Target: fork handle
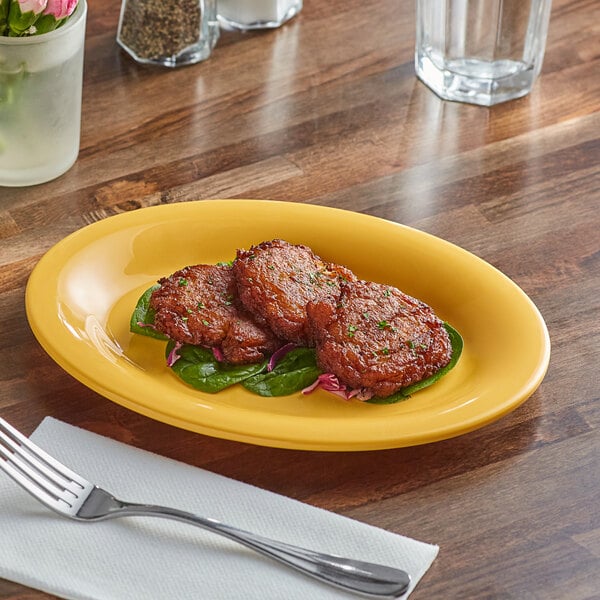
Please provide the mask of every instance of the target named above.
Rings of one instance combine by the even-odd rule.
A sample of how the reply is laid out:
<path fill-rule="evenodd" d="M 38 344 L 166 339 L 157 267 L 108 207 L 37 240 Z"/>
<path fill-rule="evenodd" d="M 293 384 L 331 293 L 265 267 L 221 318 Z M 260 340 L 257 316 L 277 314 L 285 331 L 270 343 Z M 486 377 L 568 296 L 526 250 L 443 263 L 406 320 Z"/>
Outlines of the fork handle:
<path fill-rule="evenodd" d="M 315 578 L 343 589 L 371 597 L 392 599 L 397 598 L 406 592 L 410 583 L 410 576 L 403 570 L 387 566 L 316 552 L 285 543 L 269 539 L 225 524 L 217 520 L 200 516 L 173 508 L 151 505 L 120 502 L 120 507 L 107 517 L 129 516 L 152 516 L 173 519 L 194 525 L 219 534 Z"/>

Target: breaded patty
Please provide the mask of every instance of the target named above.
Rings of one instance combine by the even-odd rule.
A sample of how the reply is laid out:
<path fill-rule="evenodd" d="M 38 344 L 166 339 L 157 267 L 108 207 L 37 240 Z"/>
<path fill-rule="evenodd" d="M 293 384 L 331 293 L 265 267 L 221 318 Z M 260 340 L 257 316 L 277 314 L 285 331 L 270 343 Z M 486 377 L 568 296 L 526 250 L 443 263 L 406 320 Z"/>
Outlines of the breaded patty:
<path fill-rule="evenodd" d="M 247 250 L 238 250 L 233 266 L 239 296 L 243 305 L 259 322 L 264 323 L 280 338 L 301 345 L 312 345 L 307 326 L 306 306 L 308 302 L 340 294 L 340 281 L 356 279 L 350 270 L 338 265 L 327 263 L 313 253 L 311 249 L 303 245 L 293 245 L 281 240 L 277 239 L 264 242 Z"/>
<path fill-rule="evenodd" d="M 221 348 L 225 361 L 238 364 L 257 362 L 273 352 L 281 344 L 267 327 L 257 324 L 254 320 L 241 306 L 236 296 L 236 285 L 232 270 L 230 266 L 196 265 L 186 267 L 159 281 L 161 287 L 154 291 L 150 300 L 150 306 L 155 312 L 154 324 L 157 329 L 175 341 L 196 345 Z"/>
<path fill-rule="evenodd" d="M 452 349 L 449 337 L 442 322 L 428 305 L 390 286 L 364 281 L 355 281 L 342 285 L 339 297 L 309 303 L 307 310 L 311 332 L 316 344 L 317 358 L 320 368 L 337 376 L 340 382 L 352 389 L 364 389 L 379 397 L 387 397 L 400 389 L 432 375 L 450 361 Z"/>

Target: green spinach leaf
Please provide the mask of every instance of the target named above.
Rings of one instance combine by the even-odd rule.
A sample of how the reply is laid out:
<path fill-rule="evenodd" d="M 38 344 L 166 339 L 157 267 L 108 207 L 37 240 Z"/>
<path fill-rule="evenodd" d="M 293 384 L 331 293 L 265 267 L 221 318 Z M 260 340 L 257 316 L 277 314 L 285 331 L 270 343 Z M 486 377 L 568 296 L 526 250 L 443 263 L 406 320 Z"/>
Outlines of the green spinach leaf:
<path fill-rule="evenodd" d="M 288 395 L 303 389 L 314 382 L 320 373 L 316 363 L 316 355 L 314 349 L 306 348 L 295 348 L 286 354 L 275 366 L 272 371 L 261 373 L 243 381 L 242 385 L 250 391 L 256 394 L 267 397 Z"/>
<path fill-rule="evenodd" d="M 266 368 L 267 360 L 259 363 L 240 365 L 233 365 L 217 361 L 211 350 L 198 346 L 184 344 L 177 352 L 180 358 L 170 367 L 182 380 L 198 390 L 208 393 L 215 393 L 257 374 Z M 167 345 L 166 354 L 167 358 L 175 346 L 175 342 L 171 341 Z"/>
<path fill-rule="evenodd" d="M 154 322 L 155 312 L 149 305 L 151 296 L 154 290 L 158 289 L 161 285 L 155 284 L 147 290 L 144 293 L 139 299 L 133 312 L 130 321 L 130 332 L 150 337 L 161 340 L 168 340 L 168 337 L 154 328 Z"/>

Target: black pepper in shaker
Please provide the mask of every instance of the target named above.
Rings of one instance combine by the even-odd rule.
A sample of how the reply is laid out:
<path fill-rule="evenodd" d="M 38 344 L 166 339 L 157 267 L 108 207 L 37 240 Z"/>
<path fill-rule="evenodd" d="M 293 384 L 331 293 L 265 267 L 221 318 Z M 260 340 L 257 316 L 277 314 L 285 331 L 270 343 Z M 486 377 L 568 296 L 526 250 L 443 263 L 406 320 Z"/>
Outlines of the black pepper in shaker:
<path fill-rule="evenodd" d="M 137 62 L 172 67 L 195 63 L 208 58 L 219 36 L 219 29 L 216 16 L 216 0 L 123 0 L 121 10 L 117 39 L 118 44 Z"/>

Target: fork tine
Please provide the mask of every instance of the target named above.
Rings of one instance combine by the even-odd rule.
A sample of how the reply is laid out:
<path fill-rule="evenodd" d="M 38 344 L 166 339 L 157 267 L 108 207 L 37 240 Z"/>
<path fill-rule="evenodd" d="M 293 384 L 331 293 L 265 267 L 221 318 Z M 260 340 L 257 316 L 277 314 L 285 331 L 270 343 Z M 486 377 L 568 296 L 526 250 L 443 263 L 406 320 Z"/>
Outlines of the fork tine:
<path fill-rule="evenodd" d="M 48 454 L 11 426 L 0 418 L 0 459 L 4 456 L 4 460 L 0 460 L 0 467 L 8 472 L 10 467 L 10 474 L 17 479 L 20 484 L 33 493 L 31 489 L 32 484 L 42 489 L 44 493 L 53 498 L 61 500 L 71 504 L 69 500 L 74 501 L 89 483 Z"/>
<path fill-rule="evenodd" d="M 58 475 L 62 476 L 65 480 L 77 482 L 81 487 L 85 487 L 89 482 L 38 446 L 11 425 L 6 421 L 0 417 L 0 432 L 4 432 L 7 436 L 13 439 L 20 447 L 25 448 L 35 457 L 41 460 Z"/>
<path fill-rule="evenodd" d="M 53 498 L 76 498 L 76 494 L 69 490 L 67 485 L 57 485 L 50 476 L 46 476 L 50 472 L 41 464 L 35 464 L 32 460 L 23 459 L 19 451 L 15 452 L 11 452 L 6 446 L 0 443 L 0 466 L 9 465 L 13 474 L 17 472 L 32 485 L 36 487 Z M 0 430 L 0 441 L 3 441 L 4 435 Z"/>
<path fill-rule="evenodd" d="M 47 486 L 50 488 L 54 488 L 57 492 L 61 490 L 69 487 L 70 480 L 66 479 L 53 470 L 48 469 L 43 462 L 4 434 L 0 428 L 0 452 L 5 458 L 15 466 L 27 473 L 29 477 L 33 479 L 41 485 Z"/>
<path fill-rule="evenodd" d="M 0 456 L 0 468 L 4 471 L 23 488 L 44 504 L 52 508 L 58 509 L 60 502 L 56 495 L 47 493 L 43 488 L 32 482 L 31 478 L 24 475 L 22 471 L 14 466 L 13 463 L 6 460 L 2 460 Z M 8 455 L 0 445 L 0 454 L 5 456 Z"/>

